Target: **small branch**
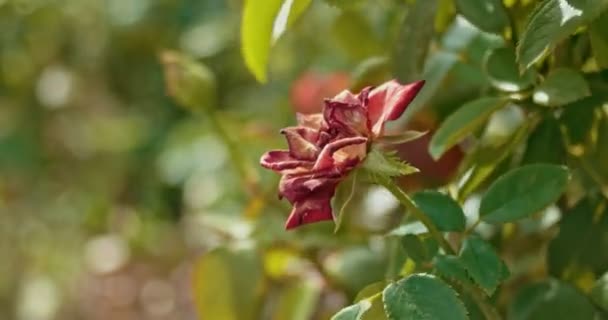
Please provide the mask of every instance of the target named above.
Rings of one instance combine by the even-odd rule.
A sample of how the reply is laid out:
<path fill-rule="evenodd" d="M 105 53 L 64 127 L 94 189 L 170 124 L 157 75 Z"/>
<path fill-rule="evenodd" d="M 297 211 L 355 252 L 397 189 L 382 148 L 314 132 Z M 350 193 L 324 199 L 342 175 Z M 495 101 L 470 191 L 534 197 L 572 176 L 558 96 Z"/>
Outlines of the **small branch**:
<path fill-rule="evenodd" d="M 418 220 L 425 225 L 425 226 L 447 254 L 455 255 L 455 251 L 428 217 L 428 216 L 421 211 L 414 203 L 412 199 L 403 191 L 390 179 L 381 177 L 379 182 L 397 198 L 402 205 L 406 207 L 409 212 Z"/>
<path fill-rule="evenodd" d="M 467 283 L 463 283 L 462 286 L 467 291 L 478 306 L 484 315 L 487 320 L 501 320 L 502 318 L 498 312 L 487 300 L 485 294 L 479 288 Z"/>
<path fill-rule="evenodd" d="M 412 215 L 422 223 L 423 223 L 445 252 L 450 255 L 454 255 L 457 254 L 441 233 L 425 213 L 422 212 L 415 204 L 410 197 L 389 178 L 381 177 L 377 177 L 378 182 L 388 190 L 398 199 L 401 204 L 405 206 Z M 478 288 L 469 284 L 463 284 L 463 287 L 468 291 L 475 302 L 477 304 L 487 320 L 500 320 L 501 317 L 497 310 L 489 303 L 488 303 L 484 293 Z M 480 220 L 479 220 L 470 229 L 471 231 L 474 227 Z"/>

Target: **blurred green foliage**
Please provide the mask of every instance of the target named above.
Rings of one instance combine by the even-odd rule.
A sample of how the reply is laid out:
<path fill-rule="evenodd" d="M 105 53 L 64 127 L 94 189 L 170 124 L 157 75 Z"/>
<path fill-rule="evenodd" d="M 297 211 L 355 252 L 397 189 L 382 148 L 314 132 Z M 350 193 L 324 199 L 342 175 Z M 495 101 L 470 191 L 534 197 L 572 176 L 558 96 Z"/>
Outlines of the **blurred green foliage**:
<path fill-rule="evenodd" d="M 607 315 L 608 225 L 608 38 L 606 0 L 245 0 L 0 0 L 0 319 L 277 319 L 452 319 L 601 319 Z M 395 197 L 386 189 L 357 178 L 335 205 L 340 207 L 339 230 L 330 223 L 320 223 L 285 232 L 282 225 L 290 207 L 276 199 L 277 176 L 257 166 L 261 153 L 285 145 L 277 130 L 295 123 L 293 112 L 319 112 L 323 100 L 348 87 L 355 91 L 394 78 L 406 81 L 425 79 L 426 85 L 404 115 L 388 129 L 395 134 L 413 130 L 429 133 L 398 145 L 389 157 L 370 153 L 391 177 L 415 171 L 410 167 L 398 167 L 398 156 L 421 171 L 396 180 L 402 189 L 418 193 Z M 437 227 L 435 231 L 421 224 L 420 219 Z"/>

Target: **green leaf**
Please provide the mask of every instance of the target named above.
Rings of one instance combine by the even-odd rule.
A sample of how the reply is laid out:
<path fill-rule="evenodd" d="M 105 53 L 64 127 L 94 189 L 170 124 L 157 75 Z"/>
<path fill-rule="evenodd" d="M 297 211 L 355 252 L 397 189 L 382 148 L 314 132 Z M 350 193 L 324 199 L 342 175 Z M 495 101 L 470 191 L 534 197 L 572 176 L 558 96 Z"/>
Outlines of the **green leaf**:
<path fill-rule="evenodd" d="M 241 49 L 246 65 L 259 82 L 265 83 L 267 79 L 267 65 L 271 46 L 280 36 L 305 10 L 311 2 L 311 0 L 247 0 L 244 5 L 241 26 Z"/>
<path fill-rule="evenodd" d="M 595 141 L 598 134 L 599 124 L 601 116 L 601 107 L 604 102 L 603 99 L 595 95 L 570 104 L 564 107 L 563 112 L 560 118 L 560 125 L 563 136 L 568 152 L 576 156 L 580 156 L 589 151 L 588 148 L 595 148 Z"/>
<path fill-rule="evenodd" d="M 480 238 L 476 236 L 470 236 L 465 241 L 461 250 L 460 255 L 461 260 L 470 277 L 489 295 L 493 293 L 502 280 L 509 276 L 508 270 L 491 245 Z"/>
<path fill-rule="evenodd" d="M 580 27 L 596 18 L 602 11 L 608 7 L 608 0 L 544 0 L 531 14 L 524 32 L 517 48 L 517 53 L 518 61 L 522 68 L 526 69 L 543 57 L 546 52 L 554 47 L 557 43 L 576 31 Z"/>
<path fill-rule="evenodd" d="M 258 255 L 254 250 L 239 250 L 231 251 L 224 249 L 218 249 L 203 255 L 194 267 L 193 278 L 194 301 L 200 317 L 207 319 L 245 320 L 257 318 L 256 306 L 260 299 L 259 290 L 263 283 L 262 265 Z"/>
<path fill-rule="evenodd" d="M 362 300 L 356 304 L 346 307 L 333 316 L 330 320 L 361 320 L 364 313 L 371 308 L 371 303 L 367 300 Z"/>
<path fill-rule="evenodd" d="M 336 190 L 335 195 L 332 200 L 332 206 L 334 215 L 335 227 L 334 232 L 337 232 L 341 226 L 346 210 L 354 196 L 356 188 L 357 182 L 358 170 L 356 170 L 350 174 L 346 180 L 341 182 L 338 186 Z"/>
<path fill-rule="evenodd" d="M 372 149 L 368 154 L 363 164 L 363 168 L 375 174 L 387 177 L 393 177 L 411 174 L 419 171 L 415 168 L 404 162 L 397 156 L 396 152 L 382 152 L 376 149 Z"/>
<path fill-rule="evenodd" d="M 426 274 L 415 274 L 405 278 L 386 287 L 383 293 L 383 298 L 388 318 L 392 320 L 400 320 L 404 319 L 413 320 L 455 320 L 468 319 L 467 313 L 463 304 L 459 299 L 457 293 L 448 285 L 434 276 Z"/>
<path fill-rule="evenodd" d="M 589 27 L 589 32 L 590 40 L 596 62 L 600 68 L 608 69 L 608 11 L 603 13 L 600 17 L 593 21 Z"/>
<path fill-rule="evenodd" d="M 401 238 L 401 243 L 407 254 L 409 258 L 410 258 L 417 263 L 421 263 L 429 261 L 434 257 L 438 250 L 438 244 L 432 237 L 428 235 L 424 236 L 420 236 L 412 234 L 407 234 Z"/>
<path fill-rule="evenodd" d="M 509 172 L 497 179 L 489 188 L 482 198 L 479 211 L 481 220 L 490 223 L 501 223 L 514 221 L 537 212 L 549 205 L 558 199 L 565 189 L 569 178 L 569 173 L 566 167 L 556 165 L 544 164 L 532 164 L 520 167 Z"/>
<path fill-rule="evenodd" d="M 491 84 L 498 89 L 507 92 L 516 92 L 524 90 L 534 85 L 535 75 L 532 70 L 528 70 L 521 76 L 516 62 L 516 57 L 514 49 L 509 47 L 502 47 L 491 51 L 487 54 L 484 60 L 484 70 L 489 79 Z"/>
<path fill-rule="evenodd" d="M 559 233 L 549 244 L 547 252 L 547 262 L 549 273 L 557 277 L 563 277 L 568 275 L 574 278 L 578 276 L 577 272 L 591 271 L 597 273 L 601 273 L 608 269 L 608 250 L 597 250 L 608 247 L 608 212 L 604 207 L 605 203 L 583 199 L 573 208 L 565 212 L 562 219 L 559 223 Z"/>
<path fill-rule="evenodd" d="M 600 307 L 606 312 L 608 312 L 608 272 L 598 279 L 592 288 L 590 293 L 590 297 L 593 302 Z"/>
<path fill-rule="evenodd" d="M 588 299 L 569 284 L 553 279 L 545 281 L 528 285 L 521 289 L 516 296 L 508 311 L 509 319 L 516 320 L 561 320 L 584 319 L 594 319 L 595 309 Z"/>
<path fill-rule="evenodd" d="M 465 266 L 460 257 L 455 256 L 451 255 L 439 255 L 434 258 L 433 263 L 435 267 L 437 272 L 440 276 L 444 278 L 458 281 L 464 283 L 470 283 L 471 279 L 467 273 Z"/>
<path fill-rule="evenodd" d="M 530 135 L 522 161 L 523 164 L 542 163 L 563 164 L 565 161 L 565 150 L 562 142 L 559 124 L 552 114 L 548 114 Z"/>
<path fill-rule="evenodd" d="M 331 320 L 382 320 L 387 319 L 385 314 L 381 296 L 382 296 L 382 287 L 379 292 L 365 299 L 360 300 L 355 304 L 347 307 L 343 309 L 331 318 Z"/>
<path fill-rule="evenodd" d="M 501 108 L 506 105 L 507 100 L 502 98 L 490 98 L 486 97 L 475 100 L 466 104 L 455 111 L 443 122 L 431 140 L 429 148 L 430 153 L 434 159 L 440 158 L 443 153 L 483 125 L 493 112 Z"/>
<path fill-rule="evenodd" d="M 465 227 L 465 218 L 463 210 L 456 201 L 449 196 L 437 191 L 429 190 L 421 191 L 413 195 L 413 200 L 423 213 L 427 215 L 440 231 L 464 231 Z"/>
<path fill-rule="evenodd" d="M 400 82 L 405 83 L 419 80 L 434 32 L 434 24 L 429 21 L 434 21 L 437 10 L 438 0 L 426 0 L 424 1 L 416 1 L 408 11 L 400 29 L 393 54 L 394 75 Z"/>
<path fill-rule="evenodd" d="M 406 131 L 402 134 L 394 135 L 383 136 L 375 140 L 375 142 L 382 144 L 390 145 L 399 144 L 405 143 L 419 138 L 423 136 L 429 132 L 427 131 L 422 132 L 410 130 L 411 131 Z"/>
<path fill-rule="evenodd" d="M 160 59 L 163 66 L 167 93 L 175 99 L 178 104 L 191 110 L 207 109 L 215 107 L 217 96 L 216 81 L 215 76 L 212 71 L 203 64 L 189 57 L 178 52 L 166 50 L 162 52 Z"/>
<path fill-rule="evenodd" d="M 458 10 L 467 20 L 480 29 L 487 32 L 501 34 L 508 25 L 509 23 L 509 19 L 501 0 L 478 0 L 474 1 L 466 0 L 456 0 L 456 6 Z"/>
<path fill-rule="evenodd" d="M 561 68 L 552 71 L 547 77 L 539 86 L 535 88 L 533 95 L 533 101 L 538 104 L 551 107 L 560 106 L 585 98 L 591 94 L 588 84 L 580 72 L 571 69 Z"/>
<path fill-rule="evenodd" d="M 458 195 L 458 200 L 466 199 L 469 195 L 477 190 L 492 174 L 496 169 L 520 144 L 526 136 L 530 127 L 530 123 L 526 122 L 518 129 L 513 136 L 507 143 L 499 145 L 479 145 L 471 157 L 474 161 L 471 172 L 466 179 L 460 188 Z"/>

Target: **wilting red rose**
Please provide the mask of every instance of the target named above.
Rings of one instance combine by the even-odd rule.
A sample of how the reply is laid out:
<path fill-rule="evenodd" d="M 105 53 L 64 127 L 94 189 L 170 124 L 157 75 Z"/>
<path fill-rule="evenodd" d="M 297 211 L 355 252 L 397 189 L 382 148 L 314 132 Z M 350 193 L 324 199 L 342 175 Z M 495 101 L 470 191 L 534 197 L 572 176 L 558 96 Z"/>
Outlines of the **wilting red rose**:
<path fill-rule="evenodd" d="M 385 122 L 398 118 L 417 94 L 425 82 L 421 81 L 403 85 L 393 80 L 374 88 L 364 88 L 358 95 L 345 90 L 332 99 L 326 99 L 322 113 L 305 115 L 298 114 L 298 126 L 285 128 L 280 131 L 286 138 L 289 149 L 269 151 L 261 157 L 261 166 L 279 172 L 282 176 L 279 185 L 279 198 L 285 197 L 294 207 L 286 223 L 286 229 L 291 229 L 304 224 L 333 219 L 330 202 L 337 186 L 355 167 L 365 159 L 371 143 L 383 134 Z"/>

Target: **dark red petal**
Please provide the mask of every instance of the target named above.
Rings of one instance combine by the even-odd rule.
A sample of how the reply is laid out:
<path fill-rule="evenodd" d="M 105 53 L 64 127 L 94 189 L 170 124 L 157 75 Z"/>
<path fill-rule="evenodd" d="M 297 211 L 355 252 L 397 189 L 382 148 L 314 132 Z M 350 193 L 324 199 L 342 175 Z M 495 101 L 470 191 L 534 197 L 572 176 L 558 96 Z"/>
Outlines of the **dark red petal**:
<path fill-rule="evenodd" d="M 320 150 L 315 144 L 319 136 L 319 132 L 307 127 L 289 127 L 281 130 L 281 133 L 285 135 L 287 141 L 289 146 L 289 152 L 294 158 L 308 160 L 315 160 Z"/>
<path fill-rule="evenodd" d="M 424 85 L 424 80 L 402 85 L 395 80 L 391 80 L 371 90 L 369 94 L 368 111 L 373 133 L 376 137 L 382 133 L 385 122 L 399 118 Z"/>
<path fill-rule="evenodd" d="M 286 175 L 282 177 L 279 183 L 279 198 L 285 197 L 292 204 L 296 202 L 304 200 L 316 194 L 325 194 L 330 197 L 343 174 L 329 170 L 312 173 L 307 172 L 302 174 Z"/>
<path fill-rule="evenodd" d="M 332 211 L 330 203 L 330 197 L 318 197 L 320 198 L 311 199 L 295 203 L 291 212 L 286 222 L 285 227 L 288 230 L 292 229 L 304 224 L 308 224 L 323 221 L 333 220 Z"/>
<path fill-rule="evenodd" d="M 333 154 L 339 150 L 348 146 L 367 143 L 368 139 L 364 137 L 348 137 L 338 140 L 336 140 L 327 144 L 323 149 L 319 155 L 313 167 L 313 170 L 320 170 L 328 168 L 334 166 L 334 161 Z M 348 156 L 345 160 L 350 159 Z"/>
<path fill-rule="evenodd" d="M 292 156 L 289 151 L 285 150 L 274 150 L 266 153 L 261 157 L 260 163 L 262 167 L 273 170 L 279 172 L 283 172 L 289 170 L 293 170 L 299 168 L 310 168 L 314 162 L 305 160 L 297 159 Z"/>

